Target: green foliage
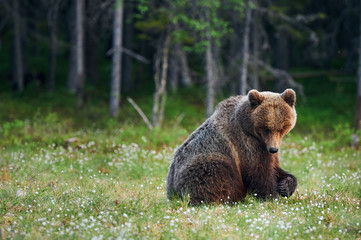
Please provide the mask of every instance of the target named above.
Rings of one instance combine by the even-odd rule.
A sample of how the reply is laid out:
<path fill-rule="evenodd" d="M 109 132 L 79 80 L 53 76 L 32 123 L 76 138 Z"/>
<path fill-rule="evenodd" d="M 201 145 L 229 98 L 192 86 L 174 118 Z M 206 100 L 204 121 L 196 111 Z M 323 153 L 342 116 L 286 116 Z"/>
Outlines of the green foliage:
<path fill-rule="evenodd" d="M 351 146 L 352 144 L 352 138 L 353 134 L 357 135 L 360 139 L 361 137 L 361 130 L 356 131 L 355 129 L 350 126 L 350 124 L 346 123 L 342 123 L 335 125 L 333 128 L 333 130 L 330 136 L 330 141 L 332 142 L 333 146 L 334 147 L 338 147 Z"/>
<path fill-rule="evenodd" d="M 137 29 L 139 29 L 148 34 L 155 33 L 159 33 L 163 31 L 168 27 L 171 26 L 173 41 L 183 43 L 185 50 L 198 53 L 203 52 L 209 43 L 205 34 L 209 34 L 219 46 L 223 36 L 232 32 L 229 21 L 220 13 L 223 8 L 231 6 L 241 11 L 243 2 L 235 1 L 229 4 L 222 5 L 220 0 L 214 1 L 204 0 L 202 1 L 192 2 L 181 0 L 177 0 L 170 3 L 159 6 L 155 6 L 149 2 L 145 1 L 137 1 L 136 4 L 139 14 L 137 16 L 138 20 L 135 25 Z M 143 33 L 142 38 L 146 39 L 149 37 Z"/>
<path fill-rule="evenodd" d="M 298 94 L 296 109 L 298 113 L 298 116 L 296 129 L 305 134 L 311 134 L 316 137 L 318 136 L 322 137 L 326 134 L 327 135 L 333 131 L 335 126 L 341 124 L 347 124 L 349 125 L 353 123 L 353 118 L 355 115 L 355 98 L 356 94 L 355 89 L 356 84 L 352 81 L 349 81 L 350 78 L 346 76 L 334 76 L 336 77 L 326 76 L 328 77 L 323 77 L 303 79 L 297 80 L 303 85 L 306 96 L 306 99 L 302 99 Z"/>
<path fill-rule="evenodd" d="M 119 9 L 123 4 L 123 0 L 116 0 L 115 3 L 115 9 Z"/>
<path fill-rule="evenodd" d="M 182 26 L 181 28 L 175 29 L 176 40 L 183 42 L 187 42 L 190 38 L 197 39 L 193 44 L 193 47 L 187 46 L 184 49 L 188 51 L 201 52 L 205 51 L 206 47 L 210 44 L 207 39 L 206 35 L 208 34 L 212 37 L 216 44 L 221 45 L 220 40 L 227 34 L 233 31 L 230 27 L 230 23 L 225 17 L 220 14 L 221 8 L 227 8 L 229 4 L 222 5 L 220 1 L 211 1 L 207 0 L 194 2 L 192 3 L 188 1 L 179 0 L 179 1 L 172 1 L 172 9 L 175 9 L 172 18 L 172 23 L 177 26 Z M 236 8 L 240 6 L 240 2 L 238 1 L 231 6 Z"/>
<path fill-rule="evenodd" d="M 0 130 L 1 138 L 12 143 L 19 144 L 20 139 L 21 139 L 26 136 L 24 136 L 25 124 L 23 121 L 17 119 L 13 122 L 7 122 L 4 124 L 3 125 Z"/>
<path fill-rule="evenodd" d="M 136 8 L 138 12 L 138 13 L 135 14 L 135 17 L 138 19 L 142 19 L 147 12 L 148 12 L 149 8 L 149 1 L 145 0 L 133 0 L 133 1 L 135 4 Z"/>
<path fill-rule="evenodd" d="M 158 10 L 157 14 L 151 15 L 147 17 L 146 21 L 140 21 L 136 22 L 135 27 L 140 30 L 144 32 L 151 33 L 159 33 L 165 30 L 167 26 L 168 22 L 168 18 L 169 16 L 167 14 L 166 9 L 162 8 Z"/>
<path fill-rule="evenodd" d="M 14 122 L 7 122 L 2 125 L 0 129 L 0 136 L 2 139 L 0 145 L 3 146 L 23 144 L 29 142 L 45 142 L 58 144 L 63 142 L 63 137 L 69 130 L 69 120 L 60 120 L 56 113 L 50 113 L 44 117 L 38 112 L 31 120 L 24 120 L 24 121 L 16 119 Z"/>

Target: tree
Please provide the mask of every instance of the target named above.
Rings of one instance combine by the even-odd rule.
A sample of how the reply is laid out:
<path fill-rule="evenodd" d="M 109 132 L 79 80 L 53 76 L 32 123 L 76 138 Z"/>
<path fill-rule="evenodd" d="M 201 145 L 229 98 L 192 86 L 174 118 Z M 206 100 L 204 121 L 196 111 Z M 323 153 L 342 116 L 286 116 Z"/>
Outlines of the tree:
<path fill-rule="evenodd" d="M 73 27 L 75 21 L 76 11 L 76 6 L 77 2 L 75 1 L 71 1 L 70 4 L 69 10 L 70 14 L 69 15 L 68 24 L 70 39 L 70 48 L 69 65 L 67 81 L 67 86 L 68 90 L 72 93 L 75 93 L 76 91 L 77 78 L 76 74 L 77 64 L 76 60 L 77 48 L 76 41 L 77 31 L 76 27 Z"/>
<path fill-rule="evenodd" d="M 276 45 L 275 64 L 278 69 L 282 70 L 287 71 L 289 67 L 289 46 L 288 33 L 284 26 L 281 25 L 277 30 L 276 35 Z M 288 87 L 286 82 L 282 81 L 282 79 L 276 77 L 275 82 L 275 91 L 278 92 L 282 92 Z"/>
<path fill-rule="evenodd" d="M 178 60 L 180 59 L 177 56 L 176 46 L 174 45 L 173 45 L 170 50 L 169 69 L 169 84 L 172 91 L 174 92 L 178 89 L 180 70 L 179 65 L 180 65 Z"/>
<path fill-rule="evenodd" d="M 109 114 L 112 116 L 116 116 L 118 112 L 120 99 L 121 75 L 121 64 L 122 56 L 121 52 L 122 42 L 122 33 L 123 11 L 123 4 L 122 0 L 116 0 L 114 13 L 113 38 L 112 73 L 111 87 L 110 94 L 110 101 Z"/>
<path fill-rule="evenodd" d="M 242 56 L 241 75 L 240 92 L 241 96 L 246 94 L 247 86 L 248 65 L 249 51 L 249 36 L 251 20 L 251 9 L 249 5 L 249 0 L 245 0 L 245 19 L 244 26 L 243 41 Z"/>
<path fill-rule="evenodd" d="M 254 12 L 253 15 L 252 20 L 253 18 L 252 25 L 252 29 L 251 33 L 252 41 L 252 54 L 256 59 L 260 59 L 261 57 L 260 44 L 260 36 L 261 36 L 260 32 L 261 30 L 259 26 L 259 17 L 257 12 Z M 260 89 L 259 70 L 257 65 L 253 65 L 251 69 L 252 71 L 250 75 L 250 88 L 255 89 L 259 90 Z"/>
<path fill-rule="evenodd" d="M 13 74 L 14 82 L 16 85 L 18 92 L 22 92 L 24 88 L 24 83 L 23 79 L 24 73 L 23 63 L 23 59 L 22 55 L 23 55 L 21 40 L 21 28 L 22 22 L 20 13 L 19 0 L 14 0 L 13 3 L 13 13 L 12 13 L 14 28 L 13 32 L 14 46 L 14 72 Z"/>
<path fill-rule="evenodd" d="M 192 81 L 191 72 L 189 66 L 187 57 L 185 52 L 178 43 L 176 46 L 176 55 L 179 59 L 180 69 L 182 84 L 185 86 L 189 87 L 192 85 Z"/>
<path fill-rule="evenodd" d="M 361 6 L 360 4 L 359 11 L 359 18 L 360 16 L 359 23 L 359 37 L 358 42 L 359 40 L 359 45 L 358 54 L 359 54 L 357 74 L 357 85 L 356 104 L 356 117 L 355 126 L 356 132 L 352 134 L 352 147 L 357 148 L 359 147 L 360 138 L 357 133 L 361 128 Z"/>
<path fill-rule="evenodd" d="M 157 52 L 155 56 L 155 74 L 154 78 L 155 84 L 155 90 L 153 103 L 152 114 L 152 122 L 153 126 L 161 126 L 163 122 L 164 118 L 164 111 L 166 99 L 166 87 L 168 67 L 169 50 L 170 42 L 170 28 L 168 27 L 165 33 L 165 36 L 160 38 L 158 44 Z"/>
<path fill-rule="evenodd" d="M 184 85 L 182 86 L 190 87 L 192 84 L 191 74 L 190 69 L 188 64 L 188 60 L 185 52 L 181 47 L 180 43 L 173 43 L 170 52 L 169 76 L 169 80 L 170 86 L 173 91 L 177 90 L 179 84 Z"/>
<path fill-rule="evenodd" d="M 124 34 L 123 39 L 123 47 L 132 50 L 134 37 L 133 34 L 133 24 L 134 26 L 133 17 L 133 5 L 132 1 L 125 1 L 124 4 L 124 32 L 127 34 Z M 126 54 L 123 54 L 122 61 L 122 84 L 121 88 L 123 93 L 128 92 L 132 89 L 132 69 L 133 61 L 132 57 Z"/>
<path fill-rule="evenodd" d="M 84 68 L 84 0 L 77 0 L 76 5 L 76 81 L 77 105 L 79 108 L 83 106 L 83 91 L 85 79 Z"/>
<path fill-rule="evenodd" d="M 100 10 L 101 6 L 101 0 L 86 0 L 87 5 L 86 9 L 85 30 L 86 34 L 85 45 L 86 45 L 85 52 L 86 57 L 85 60 L 87 68 L 85 73 L 86 77 L 92 84 L 97 85 L 98 83 L 98 66 L 99 64 L 98 55 L 100 45 L 100 41 L 99 20 L 99 16 L 102 11 Z"/>
<path fill-rule="evenodd" d="M 286 71 L 290 66 L 289 49 L 292 48 L 290 39 L 293 37 L 298 40 L 307 39 L 308 43 L 316 44 L 318 40 L 317 36 L 314 31 L 307 26 L 307 23 L 314 21 L 316 19 L 321 18 L 322 14 L 305 15 L 289 16 L 285 14 L 291 12 L 292 8 L 299 9 L 305 8 L 305 4 L 298 3 L 293 5 L 277 6 L 275 3 L 271 5 L 263 4 L 266 7 L 256 4 L 254 10 L 258 18 L 261 17 L 271 25 L 267 26 L 264 22 L 259 24 L 258 28 L 264 30 L 259 32 L 265 33 L 266 46 L 271 46 L 269 39 L 273 35 L 277 46 L 273 49 L 269 49 L 269 53 L 274 52 L 276 53 L 272 56 L 272 53 L 267 56 L 255 56 L 259 54 L 255 47 L 251 61 L 252 67 L 261 68 L 267 72 L 271 73 L 275 78 L 275 90 L 279 92 L 283 91 L 286 87 L 293 87 L 297 89 L 302 96 L 304 96 L 302 85 L 294 81 L 292 77 Z M 254 38 L 253 46 L 256 47 L 257 43 Z M 272 59 L 274 63 L 267 63 Z M 283 3 L 276 2 L 281 5 Z M 256 22 L 254 18 L 254 23 Z"/>
<path fill-rule="evenodd" d="M 215 71 L 215 66 L 213 50 L 212 45 L 212 38 L 210 34 L 210 30 L 208 26 L 205 31 L 206 31 L 206 35 L 207 47 L 205 57 L 206 65 L 207 87 L 206 109 L 206 117 L 210 117 L 212 114 L 214 110 L 215 93 L 215 89 L 217 78 Z M 209 19 L 209 13 L 207 8 L 206 13 L 206 18 Z"/>
<path fill-rule="evenodd" d="M 229 27 L 229 23 L 220 13 L 223 7 L 227 8 L 230 5 L 222 5 L 220 0 L 213 1 L 209 0 L 192 2 L 178 0 L 180 1 L 172 1 L 173 11 L 173 22 L 177 27 L 177 34 L 178 38 L 186 42 L 193 38 L 193 47 L 187 46 L 188 51 L 191 51 L 197 54 L 204 54 L 205 63 L 204 68 L 206 76 L 207 86 L 206 109 L 206 117 L 210 116 L 214 110 L 217 81 L 221 66 L 221 60 L 217 59 L 221 55 L 215 54 L 215 50 L 222 45 L 221 38 L 230 31 Z"/>
<path fill-rule="evenodd" d="M 49 92 L 53 92 L 55 88 L 55 80 L 56 64 L 57 42 L 57 21 L 59 9 L 59 6 L 62 0 L 53 0 L 49 2 L 48 23 L 49 28 L 50 32 L 50 59 L 49 80 Z"/>
<path fill-rule="evenodd" d="M 361 5 L 360 8 L 360 15 L 359 38 L 359 53 L 358 72 L 358 77 L 357 84 L 358 82 L 357 91 L 357 101 L 356 122 L 356 128 L 358 131 L 361 127 Z"/>

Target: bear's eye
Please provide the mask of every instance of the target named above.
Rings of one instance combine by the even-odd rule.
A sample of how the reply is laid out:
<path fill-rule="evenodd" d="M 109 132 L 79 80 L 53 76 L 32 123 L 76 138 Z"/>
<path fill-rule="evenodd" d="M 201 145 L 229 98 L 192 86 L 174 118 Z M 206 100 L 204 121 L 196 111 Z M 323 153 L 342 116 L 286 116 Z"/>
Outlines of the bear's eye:
<path fill-rule="evenodd" d="M 268 128 L 265 128 L 264 131 L 266 134 L 270 134 L 271 132 L 272 131 Z"/>

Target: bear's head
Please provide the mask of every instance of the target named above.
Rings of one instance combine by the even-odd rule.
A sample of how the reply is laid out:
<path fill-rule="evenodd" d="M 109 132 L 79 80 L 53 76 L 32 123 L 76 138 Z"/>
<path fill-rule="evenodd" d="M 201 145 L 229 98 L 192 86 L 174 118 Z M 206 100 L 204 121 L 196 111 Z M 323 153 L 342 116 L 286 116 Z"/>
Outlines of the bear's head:
<path fill-rule="evenodd" d="M 247 94 L 251 109 L 251 115 L 250 117 L 253 124 L 254 135 L 266 144 L 265 146 L 269 152 L 273 154 L 278 152 L 283 136 L 293 129 L 295 125 L 297 116 L 296 115 L 295 107 L 296 94 L 292 89 L 288 89 L 280 94 L 269 92 L 259 92 L 256 90 L 252 90 Z"/>

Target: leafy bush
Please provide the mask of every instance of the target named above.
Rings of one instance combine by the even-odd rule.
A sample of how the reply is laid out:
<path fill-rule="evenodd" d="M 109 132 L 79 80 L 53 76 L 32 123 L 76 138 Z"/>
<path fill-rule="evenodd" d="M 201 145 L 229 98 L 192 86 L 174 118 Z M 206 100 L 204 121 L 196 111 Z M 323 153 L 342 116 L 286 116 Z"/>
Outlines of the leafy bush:
<path fill-rule="evenodd" d="M 0 136 L 2 140 L 2 142 L 7 141 L 14 144 L 18 144 L 22 139 L 26 137 L 25 134 L 26 125 L 28 125 L 24 121 L 16 119 L 14 122 L 7 122 L 2 125 L 0 129 Z"/>
<path fill-rule="evenodd" d="M 66 135 L 72 128 L 72 121 L 65 119 L 61 120 L 56 113 L 50 113 L 44 116 L 37 112 L 32 119 L 21 120 L 17 119 L 12 122 L 6 122 L 2 125 L 0 129 L 1 145 L 6 146 L 23 144 L 29 142 L 40 142 L 48 144 L 51 143 L 61 143 L 66 136 Z"/>
<path fill-rule="evenodd" d="M 334 147 L 345 147 L 350 146 L 354 143 L 351 142 L 353 141 L 352 137 L 355 133 L 360 139 L 361 135 L 361 130 L 356 131 L 355 129 L 350 126 L 350 124 L 346 123 L 340 123 L 342 124 L 338 124 L 334 125 L 333 130 L 331 134 L 330 139 L 332 142 Z"/>

